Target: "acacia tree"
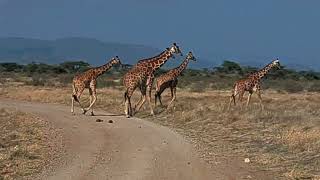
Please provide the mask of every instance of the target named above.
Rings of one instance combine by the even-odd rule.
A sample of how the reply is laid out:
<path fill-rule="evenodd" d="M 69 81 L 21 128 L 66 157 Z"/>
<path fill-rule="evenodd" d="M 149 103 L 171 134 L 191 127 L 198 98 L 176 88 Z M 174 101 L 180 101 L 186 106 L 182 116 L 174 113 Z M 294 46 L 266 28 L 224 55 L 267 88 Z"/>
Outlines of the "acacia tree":
<path fill-rule="evenodd" d="M 242 69 L 240 65 L 238 63 L 231 61 L 225 60 L 221 65 L 220 67 L 216 67 L 214 68 L 217 72 L 224 73 L 233 73 L 240 74 L 242 73 Z"/>

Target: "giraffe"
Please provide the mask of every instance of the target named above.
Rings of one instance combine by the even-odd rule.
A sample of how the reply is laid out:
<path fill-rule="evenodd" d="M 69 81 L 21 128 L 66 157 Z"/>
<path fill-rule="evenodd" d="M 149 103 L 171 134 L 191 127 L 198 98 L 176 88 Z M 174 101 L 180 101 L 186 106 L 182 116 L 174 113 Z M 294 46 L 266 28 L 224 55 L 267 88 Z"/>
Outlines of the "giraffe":
<path fill-rule="evenodd" d="M 178 83 L 178 77 L 186 68 L 190 60 L 195 61 L 196 61 L 196 59 L 193 55 L 192 52 L 189 52 L 186 57 L 184 61 L 177 67 L 163 74 L 157 78 L 156 84 L 155 103 L 155 107 L 157 103 L 157 100 L 158 98 L 161 105 L 162 107 L 163 105 L 161 99 L 161 95 L 165 89 L 169 88 L 170 86 L 171 94 L 171 100 L 167 108 L 169 108 L 171 104 L 175 101 L 176 97 L 176 87 Z"/>
<path fill-rule="evenodd" d="M 74 114 L 74 101 L 78 102 L 84 114 L 91 109 L 91 115 L 94 116 L 93 109 L 92 107 L 96 101 L 97 100 L 96 93 L 97 78 L 112 67 L 112 66 L 116 64 L 120 64 L 121 66 L 121 62 L 118 56 L 112 58 L 109 62 L 99 67 L 89 69 L 83 73 L 76 75 L 73 79 L 72 85 L 73 91 L 71 99 L 72 99 L 71 106 L 71 113 Z M 80 97 L 86 87 L 87 88 L 89 89 L 90 99 L 90 105 L 86 108 L 84 108 L 80 102 Z"/>
<path fill-rule="evenodd" d="M 275 67 L 275 68 L 280 69 L 280 62 L 278 58 L 274 60 L 263 68 L 258 71 L 251 74 L 247 76 L 247 78 L 242 79 L 234 83 L 233 90 L 232 95 L 231 95 L 229 104 L 228 108 L 229 110 L 232 102 L 232 100 L 235 106 L 236 104 L 235 99 L 238 94 L 239 96 L 239 100 L 242 101 L 244 93 L 248 90 L 249 94 L 246 105 L 247 108 L 250 102 L 251 98 L 251 97 L 254 92 L 257 92 L 258 97 L 260 102 L 260 106 L 263 111 L 264 107 L 262 103 L 261 92 L 261 87 L 260 83 L 262 78 L 267 75 L 269 71 Z"/>
<path fill-rule="evenodd" d="M 140 99 L 134 107 L 135 112 L 139 111 L 142 106 L 145 102 L 146 98 L 148 102 L 150 109 L 152 115 L 154 115 L 153 108 L 151 102 L 151 93 L 154 76 L 155 71 L 157 70 L 164 64 L 172 57 L 174 58 L 174 54 L 179 54 L 182 56 L 180 49 L 175 42 L 170 48 L 168 48 L 158 55 L 154 57 L 141 60 L 139 60 L 135 66 L 124 75 L 123 82 L 125 89 L 124 97 L 125 99 L 125 113 L 128 118 L 134 114 L 131 104 L 131 97 L 133 93 L 137 87 L 140 89 L 141 95 Z"/>

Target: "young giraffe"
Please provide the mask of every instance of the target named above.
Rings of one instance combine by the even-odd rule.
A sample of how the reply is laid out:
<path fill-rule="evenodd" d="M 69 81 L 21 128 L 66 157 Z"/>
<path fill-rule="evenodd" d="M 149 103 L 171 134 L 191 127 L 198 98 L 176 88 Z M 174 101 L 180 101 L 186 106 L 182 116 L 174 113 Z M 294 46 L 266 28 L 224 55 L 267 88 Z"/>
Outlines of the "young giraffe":
<path fill-rule="evenodd" d="M 192 52 L 189 52 L 186 57 L 184 61 L 181 64 L 181 65 L 163 74 L 157 78 L 156 84 L 155 103 L 155 107 L 157 103 L 157 100 L 158 98 L 161 105 L 162 107 L 163 105 L 161 99 L 161 95 L 165 89 L 169 88 L 170 86 L 171 94 L 171 100 L 167 108 L 169 108 L 171 104 L 175 101 L 176 97 L 176 87 L 178 83 L 178 77 L 186 68 L 190 60 L 195 61 L 196 61 L 196 59 L 193 55 Z"/>
<path fill-rule="evenodd" d="M 246 105 L 247 108 L 250 102 L 251 98 L 251 97 L 254 92 L 258 92 L 257 93 L 260 103 L 261 108 L 263 111 L 264 107 L 262 103 L 261 93 L 260 92 L 261 88 L 260 84 L 261 80 L 271 69 L 275 67 L 279 69 L 280 67 L 280 63 L 278 59 L 274 60 L 269 64 L 260 70 L 251 74 L 246 78 L 238 81 L 234 84 L 232 95 L 231 95 L 229 104 L 228 108 L 229 110 L 232 102 L 233 100 L 234 105 L 236 105 L 235 98 L 238 94 L 239 96 L 239 100 L 242 101 L 245 91 L 249 91 L 249 94 Z"/>
<path fill-rule="evenodd" d="M 135 112 L 139 111 L 142 106 L 145 102 L 146 98 L 147 98 L 152 116 L 154 114 L 151 102 L 151 91 L 154 78 L 154 74 L 156 70 L 160 68 L 164 64 L 165 64 L 168 59 L 172 57 L 174 58 L 173 54 L 182 54 L 178 46 L 174 42 L 172 47 L 167 49 L 157 56 L 150 58 L 141 60 L 130 70 L 124 75 L 123 82 L 126 90 L 124 95 L 125 101 L 125 113 L 127 118 L 133 115 L 131 103 L 131 97 L 136 88 L 139 87 L 141 93 L 141 97 L 137 104 L 135 105 L 134 110 Z M 148 96 L 147 94 L 148 91 Z"/>
<path fill-rule="evenodd" d="M 73 115 L 74 111 L 74 101 L 78 102 L 84 114 L 91 109 L 91 113 L 92 117 L 94 115 L 92 106 L 93 106 L 96 101 L 97 97 L 96 96 L 96 92 L 97 78 L 112 67 L 112 66 L 116 64 L 120 64 L 121 66 L 121 62 L 118 56 L 117 56 L 113 58 L 108 62 L 108 63 L 99 67 L 93 68 L 88 70 L 81 74 L 76 75 L 73 79 L 73 83 L 72 85 L 73 89 L 71 107 L 71 112 Z M 89 89 L 90 99 L 90 103 L 89 107 L 85 108 L 81 105 L 80 101 L 80 97 L 86 87 L 87 88 Z"/>

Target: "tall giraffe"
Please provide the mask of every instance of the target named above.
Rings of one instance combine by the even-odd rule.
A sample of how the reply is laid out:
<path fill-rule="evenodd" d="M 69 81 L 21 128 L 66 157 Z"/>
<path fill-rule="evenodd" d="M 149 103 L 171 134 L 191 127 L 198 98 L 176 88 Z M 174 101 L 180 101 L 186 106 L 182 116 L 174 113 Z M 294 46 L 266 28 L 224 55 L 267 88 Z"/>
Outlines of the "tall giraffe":
<path fill-rule="evenodd" d="M 250 102 L 251 98 L 251 97 L 254 92 L 258 92 L 257 93 L 260 103 L 261 109 L 265 109 L 262 103 L 261 92 L 260 93 L 261 88 L 261 84 L 260 86 L 261 80 L 262 78 L 267 75 L 270 70 L 275 67 L 275 68 L 280 69 L 280 63 L 278 59 L 274 60 L 263 68 L 258 71 L 251 74 L 244 79 L 242 79 L 238 81 L 234 84 L 233 89 L 232 95 L 231 95 L 229 104 L 228 108 L 229 110 L 232 102 L 233 100 L 234 105 L 236 105 L 235 98 L 238 94 L 239 96 L 239 100 L 242 101 L 244 93 L 248 90 L 249 94 L 247 101 L 246 106 L 247 108 Z"/>
<path fill-rule="evenodd" d="M 156 83 L 155 103 L 155 107 L 157 103 L 157 100 L 158 98 L 161 105 L 162 107 L 163 105 L 161 99 L 161 95 L 165 89 L 169 88 L 170 86 L 171 94 L 171 100 L 167 108 L 169 108 L 171 104 L 175 101 L 176 97 L 176 87 L 178 83 L 178 76 L 182 75 L 181 74 L 186 68 L 190 60 L 195 61 L 196 61 L 196 59 L 193 55 L 192 52 L 189 52 L 186 57 L 184 61 L 177 67 L 173 69 L 172 69 L 158 77 Z"/>
<path fill-rule="evenodd" d="M 154 115 L 153 108 L 151 102 L 151 93 L 154 76 L 155 71 L 157 70 L 164 64 L 172 57 L 174 58 L 173 54 L 182 54 L 179 47 L 174 42 L 173 45 L 158 55 L 154 57 L 146 59 L 141 60 L 130 70 L 125 74 L 123 79 L 123 83 L 125 87 L 125 92 L 124 96 L 125 100 L 125 113 L 127 118 L 133 115 L 133 112 L 131 104 L 131 97 L 136 88 L 139 87 L 141 93 L 141 97 L 137 104 L 135 105 L 134 110 L 135 112 L 139 111 L 142 106 L 145 102 L 146 98 L 147 98 L 149 104 L 150 110 L 152 115 Z"/>
<path fill-rule="evenodd" d="M 109 62 L 99 67 L 89 69 L 83 73 L 76 75 L 73 79 L 73 83 L 72 85 L 73 89 L 71 107 L 71 112 L 73 115 L 74 111 L 74 101 L 78 102 L 84 114 L 91 109 L 91 113 L 92 117 L 94 115 L 92 106 L 93 106 L 96 101 L 97 97 L 96 96 L 96 92 L 97 78 L 108 70 L 114 65 L 116 64 L 120 64 L 121 66 L 121 62 L 118 56 L 112 58 Z M 80 101 L 80 97 L 86 87 L 87 88 L 89 89 L 90 99 L 90 103 L 89 107 L 85 108 L 81 105 Z"/>

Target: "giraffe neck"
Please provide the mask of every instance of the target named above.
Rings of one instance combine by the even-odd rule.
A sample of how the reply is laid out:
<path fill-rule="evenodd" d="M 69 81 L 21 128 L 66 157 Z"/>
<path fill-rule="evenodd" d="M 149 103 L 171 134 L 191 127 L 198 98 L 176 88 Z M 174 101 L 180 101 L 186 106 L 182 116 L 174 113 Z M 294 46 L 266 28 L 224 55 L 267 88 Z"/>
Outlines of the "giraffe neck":
<path fill-rule="evenodd" d="M 181 74 L 186 68 L 190 60 L 191 59 L 186 58 L 180 65 L 180 66 L 177 67 L 177 76 Z"/>
<path fill-rule="evenodd" d="M 160 68 L 172 55 L 171 51 L 167 50 L 166 50 L 157 56 L 150 58 L 142 60 L 139 61 L 136 66 L 139 67 L 145 67 L 150 68 L 154 71 Z"/>
<path fill-rule="evenodd" d="M 171 57 L 172 55 L 172 53 L 170 51 L 166 50 L 162 52 L 158 55 L 150 58 L 144 59 L 138 61 L 137 65 L 145 64 L 146 63 L 150 63 L 157 60 L 162 58 L 168 54 L 169 52 Z"/>
<path fill-rule="evenodd" d="M 111 68 L 113 65 L 112 61 L 108 62 L 108 63 L 94 69 L 95 75 L 97 77 L 101 75 Z"/>
<path fill-rule="evenodd" d="M 163 65 L 172 57 L 172 53 L 169 51 L 164 51 L 164 53 L 157 58 L 151 62 L 150 61 L 153 71 L 154 69 L 154 71 L 158 69 Z"/>
<path fill-rule="evenodd" d="M 253 77 L 259 80 L 260 80 L 269 73 L 272 68 L 274 67 L 273 63 L 271 63 L 265 66 L 265 67 L 261 69 L 257 72 L 250 76 L 251 77 Z"/>

